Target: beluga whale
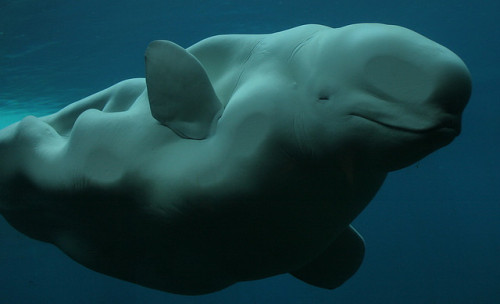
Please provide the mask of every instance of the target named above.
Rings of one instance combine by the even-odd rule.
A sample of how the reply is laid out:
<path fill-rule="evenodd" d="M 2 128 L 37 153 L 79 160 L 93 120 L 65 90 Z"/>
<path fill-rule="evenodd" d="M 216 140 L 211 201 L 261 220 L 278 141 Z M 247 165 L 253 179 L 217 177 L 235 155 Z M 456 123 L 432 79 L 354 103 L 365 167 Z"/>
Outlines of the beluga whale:
<path fill-rule="evenodd" d="M 321 288 L 335 289 L 353 276 L 362 263 L 365 248 L 363 238 L 351 224 L 373 198 L 389 172 L 409 166 L 434 151 L 450 143 L 460 133 L 462 113 L 471 95 L 471 76 L 464 62 L 452 51 L 411 30 L 399 26 L 379 24 L 355 24 L 338 28 L 316 25 L 306 25 L 271 34 L 213 36 L 186 48 L 162 39 L 150 43 L 145 54 L 145 78 L 129 79 L 69 105 L 54 114 L 41 117 L 29 116 L 0 131 L 0 213 L 15 228 L 31 238 L 53 244 L 78 263 L 103 274 L 170 293 L 197 295 L 218 291 L 238 282 L 261 279 L 287 273 L 307 283 Z"/>

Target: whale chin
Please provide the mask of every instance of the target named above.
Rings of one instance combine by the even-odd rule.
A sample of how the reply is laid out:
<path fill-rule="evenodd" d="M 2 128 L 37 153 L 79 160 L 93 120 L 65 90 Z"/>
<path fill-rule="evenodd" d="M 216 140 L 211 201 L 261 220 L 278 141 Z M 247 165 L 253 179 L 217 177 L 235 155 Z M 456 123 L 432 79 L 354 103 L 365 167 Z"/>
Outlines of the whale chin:
<path fill-rule="evenodd" d="M 397 149 L 389 156 L 388 154 L 385 158 L 386 161 L 384 171 L 390 172 L 402 169 L 410 166 L 421 160 L 437 150 L 451 143 L 456 137 L 458 135 L 457 130 L 447 127 L 442 127 L 424 132 L 410 132 L 397 130 L 397 132 L 403 132 L 410 143 L 402 149 Z"/>

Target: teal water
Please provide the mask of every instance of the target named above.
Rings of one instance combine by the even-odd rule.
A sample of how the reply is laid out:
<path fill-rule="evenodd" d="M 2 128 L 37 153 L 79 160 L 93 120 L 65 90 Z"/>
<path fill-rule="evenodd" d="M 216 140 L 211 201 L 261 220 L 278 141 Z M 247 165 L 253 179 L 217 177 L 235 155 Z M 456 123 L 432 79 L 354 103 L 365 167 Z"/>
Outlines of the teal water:
<path fill-rule="evenodd" d="M 196 297 L 177 296 L 145 288 L 98 274 L 75 263 L 52 246 L 29 239 L 0 220 L 0 303 L 302 303 L 498 303 L 500 299 L 500 206 L 500 167 L 498 163 L 500 131 L 499 69 L 500 29 L 497 22 L 500 3 L 496 1 L 473 2 L 441 0 L 423 2 L 411 1 L 296 1 L 158 1 L 80 1 L 76 3 L 70 1 L 0 0 L 0 128 L 29 115 L 44 115 L 124 79 L 144 76 L 144 50 L 150 40 L 167 39 L 186 47 L 208 36 L 229 33 L 270 33 L 306 23 L 319 23 L 334 27 L 360 22 L 377 22 L 401 25 L 412 29 L 450 48 L 465 60 L 473 76 L 473 95 L 464 115 L 463 132 L 452 144 L 408 168 L 391 174 L 371 204 L 355 221 L 355 225 L 366 240 L 367 251 L 363 265 L 355 276 L 337 290 L 327 291 L 308 286 L 286 275 L 259 281 L 237 284 L 218 293 Z"/>

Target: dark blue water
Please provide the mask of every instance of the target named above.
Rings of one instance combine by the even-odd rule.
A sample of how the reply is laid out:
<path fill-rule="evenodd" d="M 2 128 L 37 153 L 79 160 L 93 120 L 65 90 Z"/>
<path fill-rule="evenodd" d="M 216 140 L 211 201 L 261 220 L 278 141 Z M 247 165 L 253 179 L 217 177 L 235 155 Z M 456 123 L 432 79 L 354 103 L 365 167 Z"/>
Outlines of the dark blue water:
<path fill-rule="evenodd" d="M 367 251 L 363 265 L 356 275 L 338 290 L 328 291 L 308 286 L 286 275 L 259 281 L 237 284 L 221 292 L 199 297 L 178 296 L 152 290 L 97 274 L 75 263 L 52 246 L 29 239 L 0 220 L 0 303 L 304 303 L 500 303 L 500 167 L 498 163 L 500 152 L 500 104 L 499 79 L 500 29 L 499 23 L 500 2 L 496 1 L 435 1 L 321 1 L 317 0 L 301 1 L 197 1 L 189 0 L 161 1 L 123 1 L 0 0 L 0 127 L 27 115 L 48 113 L 126 78 L 144 77 L 144 50 L 149 41 L 156 39 L 172 40 L 185 47 L 211 35 L 226 33 L 268 33 L 307 23 L 319 23 L 334 27 L 360 22 L 378 22 L 402 25 L 421 33 L 453 50 L 465 60 L 473 75 L 474 89 L 471 101 L 465 112 L 462 135 L 450 145 L 408 168 L 391 174 L 374 200 L 354 223 L 366 241 Z"/>

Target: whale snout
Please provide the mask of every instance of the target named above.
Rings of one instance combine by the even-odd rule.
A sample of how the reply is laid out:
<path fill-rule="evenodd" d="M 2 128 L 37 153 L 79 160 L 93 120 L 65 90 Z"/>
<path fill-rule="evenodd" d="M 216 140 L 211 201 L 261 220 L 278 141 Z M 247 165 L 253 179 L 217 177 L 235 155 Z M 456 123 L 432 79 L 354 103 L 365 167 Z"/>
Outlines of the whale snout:
<path fill-rule="evenodd" d="M 435 68 L 432 70 L 435 75 L 435 86 L 433 89 L 432 94 L 427 101 L 428 103 L 441 109 L 446 113 L 460 117 L 467 104 L 471 94 L 472 85 L 470 73 L 463 61 L 454 54 L 453 54 L 440 62 L 435 63 Z"/>

